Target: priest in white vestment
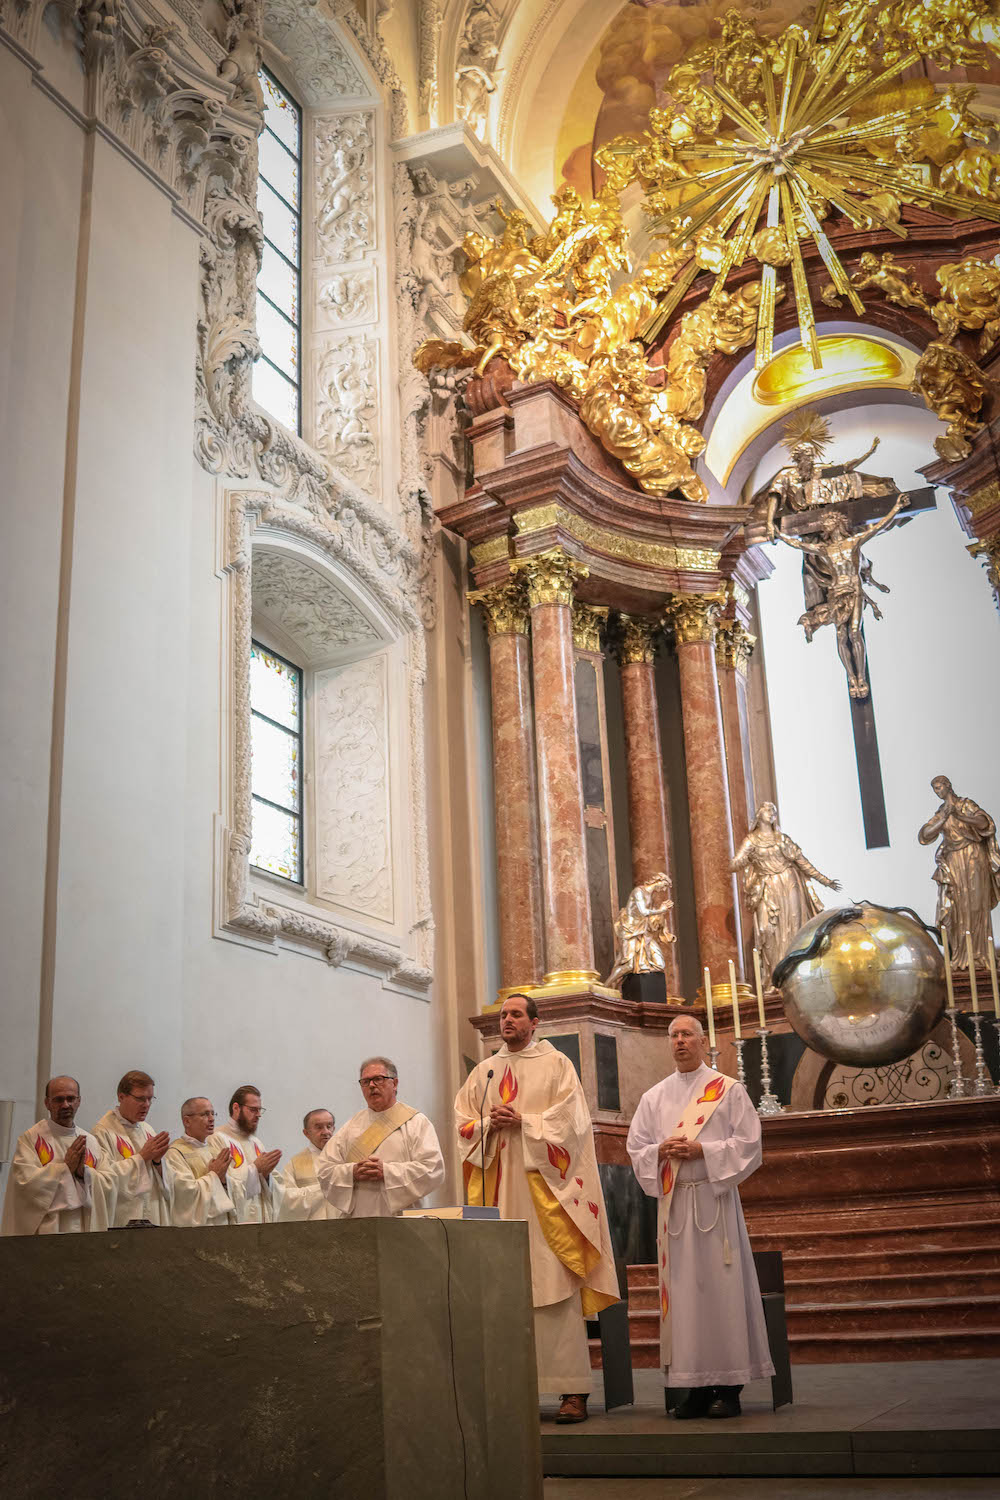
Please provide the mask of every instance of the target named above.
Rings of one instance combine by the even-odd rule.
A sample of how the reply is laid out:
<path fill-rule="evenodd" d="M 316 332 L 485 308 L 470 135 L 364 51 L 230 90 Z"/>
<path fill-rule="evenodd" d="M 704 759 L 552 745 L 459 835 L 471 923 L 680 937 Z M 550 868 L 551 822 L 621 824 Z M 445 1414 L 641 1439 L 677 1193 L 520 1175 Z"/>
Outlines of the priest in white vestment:
<path fill-rule="evenodd" d="M 80 1101 L 78 1081 L 65 1075 L 52 1078 L 45 1088 L 45 1102 L 49 1114 L 19 1136 L 10 1168 L 0 1234 L 7 1236 L 103 1231 L 109 1228 L 114 1215 L 115 1185 L 97 1139 L 74 1124 Z"/>
<path fill-rule="evenodd" d="M 256 1133 L 264 1111 L 259 1090 L 253 1083 L 236 1088 L 230 1101 L 228 1119 L 220 1128 L 219 1134 L 227 1139 L 230 1147 L 231 1161 L 227 1176 L 227 1190 L 233 1202 L 238 1224 L 256 1224 L 275 1221 L 279 1216 L 282 1186 L 273 1170 L 282 1156 L 280 1150 L 267 1150 Z"/>
<path fill-rule="evenodd" d="M 474 1069 L 455 1100 L 456 1122 L 469 1203 L 495 1204 L 503 1219 L 525 1219 L 528 1225 L 539 1393 L 559 1394 L 562 1402 L 556 1420 L 563 1423 L 587 1420 L 586 1404 L 592 1382 L 585 1319 L 619 1300 L 619 1288 L 587 1101 L 572 1062 L 545 1040 L 534 1040 L 538 1009 L 529 997 L 512 994 L 502 1004 L 500 1027 L 503 1046 Z M 480 1113 L 484 1118 L 485 1151 L 480 1150 Z"/>
<path fill-rule="evenodd" d="M 397 1100 L 398 1074 L 395 1064 L 385 1057 L 373 1057 L 361 1064 L 359 1081 L 366 1106 L 335 1133 L 317 1159 L 317 1173 L 323 1193 L 333 1208 L 346 1218 L 389 1217 L 422 1206 L 423 1199 L 443 1183 L 445 1168 L 436 1132 L 426 1116 Z"/>
<path fill-rule="evenodd" d="M 309 1110 L 303 1120 L 303 1133 L 307 1142 L 306 1148 L 293 1156 L 279 1174 L 282 1187 L 282 1197 L 280 1217 L 282 1221 L 332 1220 L 343 1216 L 324 1195 L 317 1176 L 317 1163 L 321 1153 L 334 1134 L 336 1122 L 331 1111 L 323 1108 Z"/>
<path fill-rule="evenodd" d="M 227 1190 L 227 1175 L 232 1161 L 229 1138 L 214 1133 L 215 1111 L 207 1098 L 196 1096 L 185 1101 L 180 1109 L 184 1134 L 171 1142 L 165 1160 L 171 1172 L 172 1186 L 172 1222 L 175 1227 L 219 1227 L 238 1223 L 235 1208 Z"/>
<path fill-rule="evenodd" d="M 740 1415 L 739 1393 L 744 1383 L 773 1375 L 758 1281 L 737 1188 L 761 1163 L 761 1123 L 743 1085 L 705 1066 L 703 1029 L 696 1017 L 684 1016 L 673 1019 L 669 1031 L 676 1071 L 642 1095 L 627 1136 L 627 1148 L 637 1180 L 647 1195 L 658 1199 L 658 1256 L 662 1362 L 667 1385 L 689 1391 L 675 1413 L 678 1418 Z"/>
<path fill-rule="evenodd" d="M 170 1167 L 163 1162 L 170 1142 L 169 1131 L 156 1132 L 146 1121 L 154 1096 L 154 1080 L 142 1070 L 131 1070 L 124 1075 L 117 1088 L 117 1106 L 109 1110 L 94 1125 L 92 1131 L 101 1145 L 116 1183 L 115 1228 L 123 1227 L 133 1220 L 143 1220 L 158 1226 L 170 1224 Z"/>

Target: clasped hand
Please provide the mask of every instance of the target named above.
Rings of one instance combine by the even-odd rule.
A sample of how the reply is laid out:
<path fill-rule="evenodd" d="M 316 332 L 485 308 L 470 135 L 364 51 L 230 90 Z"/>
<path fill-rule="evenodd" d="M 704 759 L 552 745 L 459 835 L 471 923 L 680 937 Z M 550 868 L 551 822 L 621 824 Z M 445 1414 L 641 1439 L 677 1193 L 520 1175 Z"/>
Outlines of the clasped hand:
<path fill-rule="evenodd" d="M 354 1164 L 353 1173 L 353 1181 L 358 1182 L 384 1182 L 384 1169 L 382 1161 L 376 1157 L 371 1156 Z"/>
<path fill-rule="evenodd" d="M 170 1134 L 166 1131 L 162 1131 L 147 1138 L 140 1148 L 138 1153 L 142 1160 L 159 1164 L 170 1143 Z"/>
<path fill-rule="evenodd" d="M 698 1141 L 689 1141 L 685 1135 L 674 1135 L 660 1143 L 658 1149 L 658 1158 L 660 1162 L 667 1158 L 682 1160 L 694 1159 L 703 1155 L 703 1149 Z"/>
<path fill-rule="evenodd" d="M 508 1128 L 520 1128 L 522 1121 L 522 1117 L 512 1106 L 502 1104 L 491 1108 L 490 1114 L 490 1128 L 498 1130 Z"/>

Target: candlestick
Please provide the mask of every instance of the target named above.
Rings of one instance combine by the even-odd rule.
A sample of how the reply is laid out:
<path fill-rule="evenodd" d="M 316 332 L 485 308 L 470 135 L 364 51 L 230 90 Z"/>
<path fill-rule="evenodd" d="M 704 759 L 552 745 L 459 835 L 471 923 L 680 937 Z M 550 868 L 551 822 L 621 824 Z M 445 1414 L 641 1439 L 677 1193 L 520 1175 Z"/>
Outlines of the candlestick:
<path fill-rule="evenodd" d="M 710 971 L 706 966 L 703 971 L 704 977 L 704 986 L 707 1012 L 708 1034 L 710 1049 L 715 1049 L 716 1043 Z"/>
<path fill-rule="evenodd" d="M 769 1031 L 767 1027 L 760 1027 L 757 1033 L 761 1041 L 761 1075 L 762 1091 L 757 1111 L 760 1116 L 770 1116 L 783 1112 L 783 1107 L 777 1097 L 772 1093 L 767 1038 Z"/>
<path fill-rule="evenodd" d="M 966 1081 L 963 1074 L 957 1022 L 957 1012 L 953 1002 L 946 1009 L 950 1024 L 953 1070 L 953 1076 L 948 1089 L 948 1097 L 953 1099 L 965 1097 Z"/>
<path fill-rule="evenodd" d="M 972 1024 L 974 1029 L 975 1061 L 975 1077 L 971 1092 L 976 1096 L 982 1096 L 992 1091 L 992 1084 L 986 1069 L 981 1034 L 982 1018 L 977 1009 L 972 1015 Z"/>
<path fill-rule="evenodd" d="M 741 1039 L 740 1009 L 734 961 L 729 959 L 728 965 L 731 995 L 733 1013 L 734 1039 Z"/>
<path fill-rule="evenodd" d="M 1000 1021 L 1000 989 L 998 989 L 998 981 L 995 944 L 990 932 L 987 951 L 995 1018 Z"/>
<path fill-rule="evenodd" d="M 719 1050 L 715 1045 L 709 1047 L 709 1066 L 713 1071 L 717 1070 L 717 1063 Z"/>
<path fill-rule="evenodd" d="M 942 945 L 945 963 L 945 977 L 948 1008 L 953 1009 L 955 1004 L 954 997 L 951 954 L 947 931 L 942 925 Z"/>
<path fill-rule="evenodd" d="M 766 1022 L 764 1004 L 764 997 L 760 964 L 760 957 L 759 950 L 754 946 L 753 953 L 753 961 L 760 1027 L 765 1028 Z"/>
<path fill-rule="evenodd" d="M 734 1042 L 737 1054 L 737 1079 L 745 1088 L 746 1084 L 745 1064 L 744 1061 L 743 1050 L 745 1043 L 741 1037 L 737 1037 Z"/>
<path fill-rule="evenodd" d="M 965 934 L 972 1003 L 972 1010 L 975 1015 L 979 1010 L 976 968 L 972 942 L 971 932 L 967 929 Z"/>

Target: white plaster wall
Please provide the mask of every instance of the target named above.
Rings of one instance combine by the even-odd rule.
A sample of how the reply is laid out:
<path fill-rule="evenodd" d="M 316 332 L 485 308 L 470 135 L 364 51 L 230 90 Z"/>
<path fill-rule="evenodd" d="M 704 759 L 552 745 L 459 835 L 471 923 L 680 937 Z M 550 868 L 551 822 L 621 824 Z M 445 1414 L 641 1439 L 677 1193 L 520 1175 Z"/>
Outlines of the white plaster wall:
<path fill-rule="evenodd" d="M 783 545 L 768 549 L 776 571 L 759 590 L 781 824 L 820 870 L 842 881 L 844 899 L 867 898 L 890 905 L 910 905 L 929 921 L 935 920 L 934 847 L 920 847 L 915 833 L 938 805 L 929 783 L 934 774 L 947 774 L 960 794 L 973 797 L 995 817 L 1000 817 L 1000 708 L 995 691 L 1000 645 L 1000 623 L 982 567 L 971 558 L 947 492 L 939 490 L 937 511 L 917 514 L 908 526 L 877 536 L 865 549 L 878 580 L 892 588 L 889 595 L 873 593 L 885 616 L 880 624 L 866 611 L 866 636 L 891 845 L 879 851 L 865 848 L 846 680 L 831 626 L 818 631 L 810 646 L 796 622 L 803 609 L 800 555 Z M 867 472 L 893 476 L 905 490 L 926 484 L 917 470 L 935 459 L 932 442 L 941 425 L 924 409 L 861 404 L 829 418 L 835 438 L 829 457 L 834 462 L 858 456 L 878 433 L 882 444 L 863 466 Z M 749 494 L 786 461 L 778 445 L 762 460 L 746 489 Z M 821 890 L 829 905 L 840 899 Z"/>

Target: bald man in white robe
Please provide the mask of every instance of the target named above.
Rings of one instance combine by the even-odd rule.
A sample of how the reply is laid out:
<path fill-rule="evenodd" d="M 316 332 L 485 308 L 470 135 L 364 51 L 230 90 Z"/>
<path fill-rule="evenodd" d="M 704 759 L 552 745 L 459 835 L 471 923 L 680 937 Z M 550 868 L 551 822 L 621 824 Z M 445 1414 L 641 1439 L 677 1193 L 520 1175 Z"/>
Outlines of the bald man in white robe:
<path fill-rule="evenodd" d="M 172 1214 L 174 1227 L 223 1227 L 238 1224 L 235 1206 L 227 1190 L 227 1178 L 232 1160 L 229 1139 L 214 1133 L 215 1115 L 210 1100 L 201 1096 L 194 1096 L 183 1103 L 181 1110 L 183 1134 L 171 1142 L 165 1157 L 171 1173 L 173 1191 Z"/>
<path fill-rule="evenodd" d="M 74 1124 L 81 1097 L 77 1081 L 66 1074 L 50 1079 L 44 1092 L 48 1115 L 19 1136 L 10 1169 L 0 1233 L 5 1236 L 77 1233 L 108 1230 L 114 1218 L 115 1182 L 97 1139 Z"/>
<path fill-rule="evenodd" d="M 443 1182 L 446 1170 L 435 1129 L 425 1115 L 397 1100 L 398 1074 L 395 1064 L 383 1056 L 367 1059 L 361 1066 L 359 1081 L 366 1106 L 334 1134 L 317 1160 L 317 1174 L 326 1200 L 346 1218 L 389 1217 L 422 1206 L 423 1200 Z"/>

